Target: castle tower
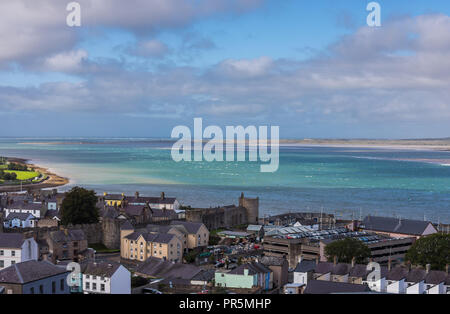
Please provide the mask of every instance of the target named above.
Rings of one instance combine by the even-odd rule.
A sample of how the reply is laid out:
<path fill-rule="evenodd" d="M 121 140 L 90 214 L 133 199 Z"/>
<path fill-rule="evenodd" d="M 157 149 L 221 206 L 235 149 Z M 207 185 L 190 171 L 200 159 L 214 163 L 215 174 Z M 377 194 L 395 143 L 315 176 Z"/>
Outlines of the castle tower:
<path fill-rule="evenodd" d="M 253 198 L 245 198 L 244 193 L 241 193 L 241 195 L 239 199 L 239 206 L 243 207 L 247 210 L 246 211 L 248 222 L 247 220 L 248 224 L 258 224 L 259 214 L 259 198 L 251 199 Z"/>

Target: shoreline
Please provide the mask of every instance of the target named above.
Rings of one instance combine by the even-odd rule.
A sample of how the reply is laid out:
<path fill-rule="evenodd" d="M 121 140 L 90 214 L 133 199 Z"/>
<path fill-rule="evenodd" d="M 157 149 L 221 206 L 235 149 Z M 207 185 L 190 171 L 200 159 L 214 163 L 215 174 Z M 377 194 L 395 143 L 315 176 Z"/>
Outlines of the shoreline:
<path fill-rule="evenodd" d="M 434 151 L 450 152 L 450 141 L 444 140 L 371 140 L 338 140 L 326 139 L 322 140 L 308 139 L 302 140 L 280 140 L 280 145 L 287 146 L 295 146 L 293 145 L 308 147 L 326 147 L 359 148 L 377 148 L 392 149 L 411 150 Z"/>
<path fill-rule="evenodd" d="M 0 193 L 7 192 L 19 192 L 24 191 L 38 189 L 54 188 L 63 186 L 69 184 L 70 179 L 65 177 L 60 176 L 50 171 L 46 168 L 33 163 L 30 163 L 27 159 L 15 157 L 6 157 L 7 161 L 17 163 L 24 164 L 31 168 L 33 168 L 38 172 L 48 177 L 41 182 L 37 183 L 32 183 L 20 185 L 10 185 L 0 186 Z"/>

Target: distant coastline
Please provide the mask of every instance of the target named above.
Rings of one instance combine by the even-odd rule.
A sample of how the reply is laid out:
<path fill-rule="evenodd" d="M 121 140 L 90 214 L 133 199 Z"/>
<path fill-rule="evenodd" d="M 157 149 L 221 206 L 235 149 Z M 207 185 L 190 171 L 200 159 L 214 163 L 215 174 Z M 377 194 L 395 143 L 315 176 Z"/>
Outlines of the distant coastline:
<path fill-rule="evenodd" d="M 414 139 L 394 140 L 374 139 L 376 140 L 366 139 L 308 139 L 296 140 L 294 139 L 290 140 L 284 139 L 280 140 L 280 144 L 289 145 L 314 146 L 344 147 L 367 148 L 376 148 L 397 149 L 420 150 L 450 151 L 450 139 Z"/>
<path fill-rule="evenodd" d="M 25 191 L 29 189 L 38 189 L 53 188 L 63 186 L 69 183 L 70 181 L 68 178 L 62 177 L 54 173 L 49 171 L 48 169 L 35 164 L 29 163 L 29 160 L 21 158 L 13 157 L 6 157 L 7 161 L 21 164 L 25 164 L 30 167 L 48 177 L 43 181 L 38 183 L 34 183 L 19 185 L 10 185 L 0 186 L 0 193 L 5 192 L 16 192 Z"/>
<path fill-rule="evenodd" d="M 279 143 L 283 145 L 316 146 L 341 147 L 377 148 L 396 149 L 421 150 L 450 151 L 450 138 L 444 138 L 442 139 L 280 139 Z M 35 142 L 20 142 L 19 145 L 96 145 L 115 144 L 129 142 L 131 139 L 121 139 L 110 139 L 110 141 L 101 142 L 101 143 L 88 140 L 76 141 L 61 141 L 53 142 L 49 141 Z M 175 142 L 178 140 L 169 138 L 165 139 L 140 139 L 136 138 L 135 141 L 140 142 L 147 142 L 157 143 L 155 142 L 168 143 Z M 203 140 L 204 143 L 211 141 L 209 140 Z M 268 144 L 270 144 L 270 139 L 268 139 Z M 245 141 L 248 145 L 248 140 Z"/>

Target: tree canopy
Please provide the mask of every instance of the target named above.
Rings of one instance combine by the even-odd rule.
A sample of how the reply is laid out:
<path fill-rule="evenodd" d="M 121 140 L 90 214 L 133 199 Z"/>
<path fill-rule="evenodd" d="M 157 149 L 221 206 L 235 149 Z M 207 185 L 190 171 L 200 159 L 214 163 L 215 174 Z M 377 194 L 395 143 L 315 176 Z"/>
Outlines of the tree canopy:
<path fill-rule="evenodd" d="M 351 263 L 352 259 L 355 258 L 357 263 L 365 263 L 370 256 L 371 256 L 371 252 L 367 245 L 357 239 L 351 238 L 347 238 L 335 241 L 329 244 L 325 248 L 325 255 L 329 261 L 333 261 L 336 256 L 338 261 L 342 263 Z"/>
<path fill-rule="evenodd" d="M 450 234 L 436 233 L 419 239 L 414 243 L 408 251 L 405 258 L 414 265 L 420 265 L 424 267 L 428 264 L 430 264 L 432 269 L 437 270 L 445 270 L 447 264 L 450 264 Z"/>
<path fill-rule="evenodd" d="M 97 197 L 94 191 L 85 189 L 80 187 L 74 187 L 68 192 L 63 201 L 61 207 L 61 222 L 63 225 L 76 224 L 84 224 L 97 223 L 99 219 L 99 210 L 96 206 L 97 202 Z"/>

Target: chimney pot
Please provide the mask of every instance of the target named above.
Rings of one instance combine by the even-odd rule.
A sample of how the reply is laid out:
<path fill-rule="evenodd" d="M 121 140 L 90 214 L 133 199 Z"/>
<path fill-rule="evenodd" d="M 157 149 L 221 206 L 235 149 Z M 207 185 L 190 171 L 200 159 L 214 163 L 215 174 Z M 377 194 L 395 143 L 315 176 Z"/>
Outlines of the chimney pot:
<path fill-rule="evenodd" d="M 428 274 L 430 272 L 431 268 L 431 264 L 427 264 L 426 267 L 426 273 Z"/>
<path fill-rule="evenodd" d="M 334 265 L 336 265 L 338 260 L 337 256 L 334 256 L 334 262 L 333 260 Z"/>

